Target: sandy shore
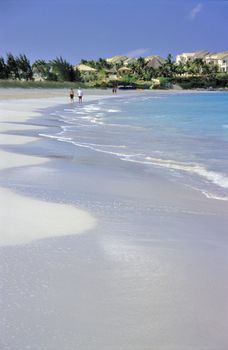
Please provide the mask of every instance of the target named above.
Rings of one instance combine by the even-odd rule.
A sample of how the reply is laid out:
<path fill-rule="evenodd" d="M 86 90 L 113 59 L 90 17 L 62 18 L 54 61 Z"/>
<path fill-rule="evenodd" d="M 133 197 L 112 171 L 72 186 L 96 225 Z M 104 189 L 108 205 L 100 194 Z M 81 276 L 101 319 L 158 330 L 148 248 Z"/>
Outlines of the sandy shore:
<path fill-rule="evenodd" d="M 228 321 L 228 283 L 227 201 L 209 199 L 199 191 L 183 184 L 156 167 L 144 168 L 135 163 L 125 162 L 114 156 L 85 147 L 89 143 L 99 145 L 115 141 L 122 148 L 122 138 L 106 125 L 91 123 L 92 118 L 99 112 L 119 107 L 121 99 L 104 101 L 113 94 L 103 96 L 103 91 L 85 92 L 85 106 L 70 105 L 67 92 L 47 98 L 47 91 L 11 91 L 7 90 L 0 101 L 0 194 L 1 198 L 0 227 L 0 311 L 0 349 L 66 350 L 77 349 L 104 350 L 147 350 L 153 347 L 159 350 L 201 349 L 227 349 L 228 339 L 226 325 Z M 61 137 L 77 141 L 76 145 L 61 141 Z M 117 97 L 128 93 L 120 92 Z M 117 147 L 117 152 L 125 151 Z M 131 139 L 137 134 L 137 128 Z"/>
<path fill-rule="evenodd" d="M 25 100 L 32 99 L 37 99 L 58 98 L 63 101 L 63 100 L 68 101 L 69 89 L 45 89 L 39 88 L 41 89 L 35 88 L 24 89 L 22 88 L 0 88 L 0 100 L 14 100 L 27 99 Z M 95 96 L 99 95 L 106 96 L 104 95 L 110 96 L 110 89 L 101 89 L 103 90 L 95 89 L 87 89 L 85 90 L 87 98 L 89 96 Z M 129 91 L 119 90 L 117 95 L 121 94 L 125 94 L 130 92 Z M 154 91 L 158 93 L 158 90 Z M 164 90 L 160 91 L 164 93 Z M 148 90 L 148 92 L 152 92 L 150 91 Z"/>
<path fill-rule="evenodd" d="M 0 188 L 1 201 L 0 222 L 1 229 L 0 242 L 0 246 L 5 245 L 25 244 L 37 239 L 55 236 L 70 235 L 81 233 L 90 229 L 96 224 L 96 220 L 88 213 L 73 206 L 56 203 L 45 202 L 20 195 L 15 193 L 10 189 Z M 66 91 L 49 91 L 48 95 L 52 97 L 47 98 L 47 92 L 43 90 L 28 91 L 19 89 L 0 90 L 0 148 L 10 145 L 23 145 L 27 143 L 31 143 L 38 140 L 38 138 L 11 134 L 12 131 L 25 131 L 38 129 L 42 131 L 42 127 L 31 126 L 21 123 L 26 123 L 28 119 L 40 115 L 35 110 L 49 107 L 53 105 L 67 103 Z M 48 162 L 48 158 L 32 156 L 0 150 L 0 170 L 3 171 L 16 167 L 28 167 L 41 166 Z"/>

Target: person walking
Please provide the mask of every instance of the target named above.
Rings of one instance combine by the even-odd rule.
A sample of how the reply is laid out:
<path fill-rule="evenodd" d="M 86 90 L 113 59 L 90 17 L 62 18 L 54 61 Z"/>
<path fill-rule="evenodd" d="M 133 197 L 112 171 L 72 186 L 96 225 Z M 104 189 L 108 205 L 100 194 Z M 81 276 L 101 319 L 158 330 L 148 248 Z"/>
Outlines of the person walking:
<path fill-rule="evenodd" d="M 113 84 L 112 90 L 113 94 L 117 93 L 117 85 L 115 84 Z"/>
<path fill-rule="evenodd" d="M 79 102 L 79 104 L 82 104 L 83 94 L 83 92 L 81 88 L 79 86 L 77 93 L 78 98 Z"/>
<path fill-rule="evenodd" d="M 74 100 L 74 91 L 71 87 L 70 93 L 69 91 L 70 101 L 73 102 Z"/>

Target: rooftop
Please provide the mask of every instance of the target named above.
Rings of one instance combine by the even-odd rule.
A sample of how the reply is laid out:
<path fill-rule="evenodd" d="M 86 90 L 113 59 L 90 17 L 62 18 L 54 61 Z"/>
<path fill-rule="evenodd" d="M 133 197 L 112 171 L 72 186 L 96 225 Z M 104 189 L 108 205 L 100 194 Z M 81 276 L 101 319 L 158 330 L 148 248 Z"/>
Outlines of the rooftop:
<path fill-rule="evenodd" d="M 84 72 L 94 72 L 98 71 L 96 69 L 91 67 L 84 64 L 80 64 L 76 66 L 75 66 L 79 71 Z"/>

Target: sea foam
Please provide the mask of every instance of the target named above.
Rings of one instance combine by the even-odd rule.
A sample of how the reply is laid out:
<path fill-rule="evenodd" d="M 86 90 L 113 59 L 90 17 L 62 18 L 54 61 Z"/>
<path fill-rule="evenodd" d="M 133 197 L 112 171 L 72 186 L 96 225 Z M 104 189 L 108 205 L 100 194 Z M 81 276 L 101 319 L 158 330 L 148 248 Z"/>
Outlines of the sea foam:
<path fill-rule="evenodd" d="M 174 160 L 162 159 L 159 158 L 145 157 L 141 159 L 134 159 L 130 157 L 125 157 L 127 158 L 121 158 L 126 161 L 139 163 L 143 164 L 152 165 L 160 167 L 164 167 L 173 170 L 177 170 L 179 171 L 197 175 L 202 177 L 207 180 L 223 188 L 228 188 L 228 177 L 223 174 L 214 171 L 208 170 L 204 167 L 202 165 L 190 163 L 178 162 Z"/>

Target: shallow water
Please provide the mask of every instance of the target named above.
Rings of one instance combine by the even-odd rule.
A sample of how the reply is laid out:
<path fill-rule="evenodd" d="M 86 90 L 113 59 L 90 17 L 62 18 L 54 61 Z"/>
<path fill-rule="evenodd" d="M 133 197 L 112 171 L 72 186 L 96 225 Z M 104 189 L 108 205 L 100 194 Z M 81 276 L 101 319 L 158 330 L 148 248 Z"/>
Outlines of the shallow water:
<path fill-rule="evenodd" d="M 228 93 L 151 94 L 142 93 L 141 96 L 133 96 L 116 99 L 98 101 L 80 108 L 72 106 L 54 114 L 58 119 L 64 122 L 61 132 L 48 137 L 55 137 L 59 140 L 71 143 L 77 147 L 89 148 L 94 151 L 108 154 L 112 157 L 119 157 L 122 161 L 135 162 L 144 166 L 146 170 L 156 167 L 166 172 L 167 176 L 178 177 L 178 181 L 197 188 L 210 198 L 215 198 L 228 201 Z"/>
<path fill-rule="evenodd" d="M 226 186 L 193 171 L 191 167 L 200 167 L 214 173 L 227 178 L 226 158 L 227 135 L 221 125 L 226 125 L 227 94 L 207 94 L 185 95 L 148 93 L 95 101 L 79 108 L 76 104 L 46 110 L 41 118 L 36 118 L 36 124 L 49 125 L 49 130 L 40 132 L 41 141 L 17 147 L 7 146 L 6 150 L 28 154 L 41 155 L 50 158 L 50 163 L 43 165 L 10 169 L 2 173 L 0 179 L 1 186 L 11 188 L 19 193 L 48 201 L 70 203 L 85 209 L 97 217 L 98 224 L 97 228 L 82 235 L 42 240 L 24 246 L 0 248 L 0 307 L 1 311 L 0 328 L 0 349 L 9 350 L 32 349 L 36 350 L 109 349 L 207 350 L 226 350 L 228 346 L 227 326 L 228 320 L 228 242 L 227 238 L 228 216 L 227 201 L 207 198 L 202 192 L 206 191 L 216 197 L 227 198 Z M 218 111 L 218 123 L 204 126 L 202 112 L 205 103 L 204 111 Z M 195 123 L 201 124 L 202 131 Z"/>

